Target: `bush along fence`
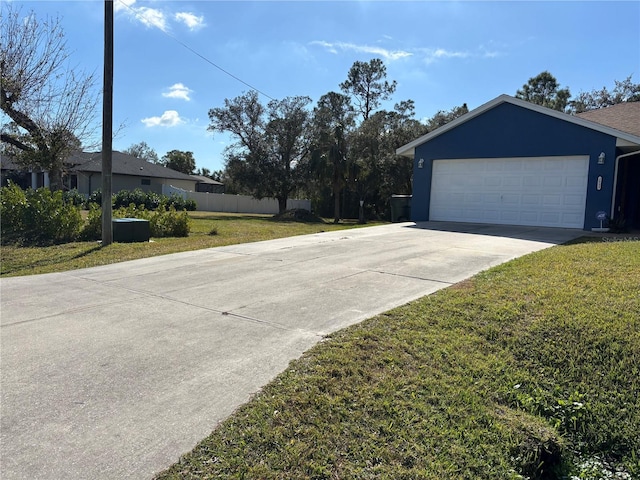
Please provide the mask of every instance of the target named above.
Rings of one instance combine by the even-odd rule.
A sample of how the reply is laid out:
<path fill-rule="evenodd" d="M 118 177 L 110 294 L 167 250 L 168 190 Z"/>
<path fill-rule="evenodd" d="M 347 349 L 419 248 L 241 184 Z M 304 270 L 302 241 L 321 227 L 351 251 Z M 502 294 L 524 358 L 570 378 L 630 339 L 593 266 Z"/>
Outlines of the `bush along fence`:
<path fill-rule="evenodd" d="M 275 214 L 279 214 L 278 201 L 272 198 L 266 198 L 259 200 L 249 196 L 186 191 L 175 187 L 162 185 L 162 194 L 170 196 L 180 196 L 186 201 L 192 200 L 196 203 L 198 211 L 204 211 L 234 213 Z M 300 209 L 311 210 L 311 201 L 303 199 L 289 199 L 287 202 L 287 210 Z"/>
<path fill-rule="evenodd" d="M 75 191 L 66 192 L 58 191 L 52 192 L 49 188 L 30 189 L 24 190 L 12 183 L 0 189 L 0 240 L 4 244 L 40 245 L 65 243 L 82 240 L 97 240 L 101 238 L 101 195 L 99 191 L 94 193 L 86 200 Z M 178 195 L 165 196 L 137 191 L 121 191 L 113 197 L 114 209 L 112 218 L 142 218 L 150 221 L 151 237 L 188 236 L 190 229 L 190 220 L 186 210 L 196 210 L 195 202 L 189 201 Z M 79 211 L 83 207 L 89 210 L 86 222 Z"/>
<path fill-rule="evenodd" d="M 188 199 L 178 193 L 174 192 L 160 195 L 154 192 L 146 192 L 140 189 L 136 189 L 132 191 L 126 190 L 122 190 L 112 195 L 112 204 L 114 209 L 125 208 L 132 204 L 138 207 L 143 207 L 147 210 L 156 210 L 161 207 L 168 209 L 172 207 L 176 210 L 196 211 L 197 205 L 194 200 Z M 96 189 L 88 198 L 84 203 L 87 210 L 92 202 L 101 206 L 102 200 L 102 194 L 100 189 Z"/>

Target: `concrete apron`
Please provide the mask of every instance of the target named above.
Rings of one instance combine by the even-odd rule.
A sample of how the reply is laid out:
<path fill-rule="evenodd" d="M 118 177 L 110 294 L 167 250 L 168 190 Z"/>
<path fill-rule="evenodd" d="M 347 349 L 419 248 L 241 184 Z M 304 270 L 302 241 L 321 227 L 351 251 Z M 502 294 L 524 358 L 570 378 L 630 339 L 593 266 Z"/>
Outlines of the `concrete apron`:
<path fill-rule="evenodd" d="M 430 222 L 418 224 L 404 223 L 311 235 L 175 254 L 56 274 L 1 279 L 1 460 L 3 480 L 28 479 L 147 478 L 175 462 L 236 409 L 304 352 L 329 333 L 448 286 L 510 259 L 582 236 L 582 231 Z"/>

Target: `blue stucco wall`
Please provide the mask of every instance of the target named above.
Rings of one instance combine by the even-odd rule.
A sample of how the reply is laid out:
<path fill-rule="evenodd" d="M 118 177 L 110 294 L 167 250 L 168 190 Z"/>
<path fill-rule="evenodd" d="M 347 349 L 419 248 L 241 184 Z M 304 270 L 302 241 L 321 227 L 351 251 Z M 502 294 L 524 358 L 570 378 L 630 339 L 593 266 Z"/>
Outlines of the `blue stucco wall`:
<path fill-rule="evenodd" d="M 415 148 L 414 179 L 412 203 L 412 221 L 425 221 L 429 219 L 430 190 L 433 160 L 437 159 L 557 156 L 590 155 L 587 198 L 584 229 L 600 226 L 595 217 L 598 211 L 610 212 L 614 180 L 614 169 L 616 150 L 615 137 L 508 103 L 503 103 Z M 606 154 L 605 165 L 597 165 L 598 157 L 602 151 Z M 600 174 L 603 178 L 602 190 L 596 191 L 597 178 Z M 417 168 L 419 159 L 424 159 L 423 169 Z"/>

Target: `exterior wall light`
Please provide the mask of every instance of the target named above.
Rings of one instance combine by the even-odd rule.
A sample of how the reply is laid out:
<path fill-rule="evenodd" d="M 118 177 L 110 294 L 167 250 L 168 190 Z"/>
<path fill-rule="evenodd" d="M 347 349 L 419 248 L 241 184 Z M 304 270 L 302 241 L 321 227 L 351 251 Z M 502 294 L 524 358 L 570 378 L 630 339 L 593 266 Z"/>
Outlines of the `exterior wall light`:
<path fill-rule="evenodd" d="M 606 157 L 604 152 L 601 152 L 598 158 L 598 164 L 602 165 L 603 164 L 605 163 L 605 159 Z"/>
<path fill-rule="evenodd" d="M 418 168 L 421 169 L 424 167 L 424 159 L 422 158 L 421 157 L 418 161 Z"/>

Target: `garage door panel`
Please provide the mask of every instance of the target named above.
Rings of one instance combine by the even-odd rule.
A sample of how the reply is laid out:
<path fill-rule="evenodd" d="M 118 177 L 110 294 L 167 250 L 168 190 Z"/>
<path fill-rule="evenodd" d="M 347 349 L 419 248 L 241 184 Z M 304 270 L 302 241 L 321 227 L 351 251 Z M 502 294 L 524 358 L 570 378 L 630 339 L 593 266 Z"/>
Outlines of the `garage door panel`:
<path fill-rule="evenodd" d="M 563 178 L 560 176 L 545 176 L 543 180 L 543 186 L 546 187 L 562 187 L 563 185 Z"/>
<path fill-rule="evenodd" d="M 517 158 L 434 160 L 433 165 L 430 216 L 432 220 L 563 227 L 582 228 L 584 223 L 588 168 L 588 156 L 572 157 Z"/>
<path fill-rule="evenodd" d="M 566 179 L 565 184 L 567 187 L 580 189 L 584 188 L 586 191 L 586 186 L 585 177 L 579 176 L 567 176 Z"/>
<path fill-rule="evenodd" d="M 501 203 L 501 199 L 499 194 L 484 194 L 482 197 L 482 203 L 492 205 L 500 204 Z"/>
<path fill-rule="evenodd" d="M 502 203 L 506 206 L 504 207 L 512 206 L 516 206 L 520 205 L 520 202 L 521 196 L 517 194 L 503 194 L 502 197 Z"/>
<path fill-rule="evenodd" d="M 541 184 L 541 177 L 529 175 L 523 178 L 523 186 L 526 187 L 539 187 Z"/>
<path fill-rule="evenodd" d="M 558 207 L 562 205 L 562 195 L 556 194 L 554 195 L 544 195 L 543 200 L 543 205 L 549 207 Z"/>
<path fill-rule="evenodd" d="M 554 225 L 560 224 L 562 221 L 562 216 L 558 213 L 554 213 L 548 212 L 550 213 L 542 213 L 540 217 L 541 223 L 549 224 Z"/>
<path fill-rule="evenodd" d="M 528 194 L 523 194 L 522 197 L 522 205 L 529 207 L 529 206 L 542 204 L 540 195 L 532 194 L 534 195 Z"/>
<path fill-rule="evenodd" d="M 528 161 L 524 163 L 523 168 L 524 171 L 529 173 L 534 172 L 539 172 L 543 171 L 544 167 L 543 163 L 537 159 L 536 159 L 532 161 Z"/>
<path fill-rule="evenodd" d="M 503 186 L 508 187 L 520 187 L 522 184 L 522 179 L 521 177 L 509 176 L 505 176 L 503 179 Z"/>
<path fill-rule="evenodd" d="M 545 173 L 555 172 L 553 173 L 560 173 L 566 170 L 567 164 L 565 161 L 559 160 L 546 159 L 543 164 Z"/>
<path fill-rule="evenodd" d="M 563 197 L 563 205 L 571 207 L 571 206 L 580 207 L 584 204 L 584 197 L 580 195 L 575 195 L 568 194 Z"/>
<path fill-rule="evenodd" d="M 584 221 L 584 214 L 576 214 L 564 213 L 562 216 L 562 223 L 570 225 L 578 224 L 583 225 Z M 578 227 L 581 228 L 583 227 Z"/>

